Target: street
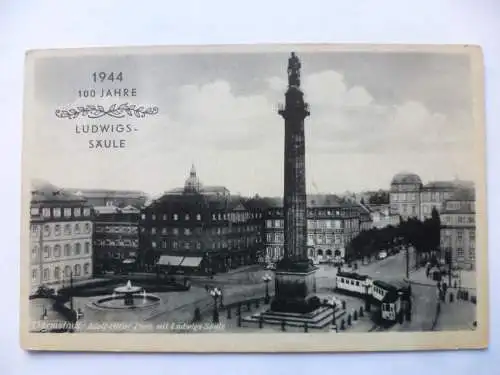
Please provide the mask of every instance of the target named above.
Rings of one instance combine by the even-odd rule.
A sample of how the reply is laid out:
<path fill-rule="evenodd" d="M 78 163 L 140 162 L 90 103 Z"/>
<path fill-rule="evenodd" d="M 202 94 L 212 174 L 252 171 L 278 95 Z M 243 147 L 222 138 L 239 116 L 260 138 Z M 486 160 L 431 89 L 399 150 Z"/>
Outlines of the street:
<path fill-rule="evenodd" d="M 195 309 L 199 308 L 205 322 L 210 320 L 213 307 L 213 299 L 204 287 L 218 287 L 222 292 L 224 306 L 251 299 L 264 297 L 266 288 L 262 278 L 265 274 L 274 277 L 273 271 L 264 270 L 261 266 L 250 266 L 225 274 L 219 274 L 213 278 L 205 277 L 193 278 L 191 290 L 187 291 L 156 293 L 163 301 L 161 307 L 145 320 L 149 323 L 156 324 L 176 322 L 190 322 L 193 318 Z M 436 283 L 429 279 L 423 278 L 420 270 L 409 275 L 412 281 L 415 275 L 418 282 L 412 284 L 412 319 L 388 328 L 391 331 L 426 331 L 437 330 L 470 329 L 475 318 L 475 305 L 470 302 L 464 301 L 449 303 L 449 299 L 445 302 L 441 302 L 441 313 L 437 316 L 437 290 Z M 395 255 L 360 266 L 355 272 L 370 276 L 371 278 L 387 282 L 404 280 L 406 276 L 406 254 L 402 252 Z M 348 313 L 358 309 L 365 304 L 362 298 L 339 294 L 334 291 L 337 268 L 331 265 L 321 264 L 316 274 L 317 288 L 317 294 L 321 299 L 333 296 L 346 302 Z M 369 332 L 374 327 L 368 316 L 347 328 L 346 332 Z M 237 327 L 234 319 L 226 322 L 225 313 L 221 311 L 221 320 L 228 324 L 226 329 L 238 331 L 240 329 L 253 330 L 257 327 Z M 84 307 L 90 298 L 75 298 L 75 305 Z M 272 279 L 269 284 L 269 294 L 274 294 L 274 283 Z M 258 309 L 254 307 L 251 314 L 269 307 L 261 305 Z M 343 270 L 354 271 L 344 266 Z M 275 327 L 270 330 L 280 329 Z"/>

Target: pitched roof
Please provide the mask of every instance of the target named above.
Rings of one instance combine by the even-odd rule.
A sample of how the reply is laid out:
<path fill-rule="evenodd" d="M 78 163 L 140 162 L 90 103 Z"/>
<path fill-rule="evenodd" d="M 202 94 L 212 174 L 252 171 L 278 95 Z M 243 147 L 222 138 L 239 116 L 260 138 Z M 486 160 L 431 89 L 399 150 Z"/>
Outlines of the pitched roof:
<path fill-rule="evenodd" d="M 145 197 L 148 195 L 142 191 L 134 190 L 125 190 L 103 189 L 88 189 L 68 188 L 63 189 L 69 193 L 80 195 L 84 196 L 88 198 L 103 198 L 120 197 L 135 198 L 133 197 L 140 198 Z"/>
<path fill-rule="evenodd" d="M 421 179 L 417 174 L 405 172 L 403 172 L 396 174 L 393 178 L 390 185 L 395 184 L 422 184 L 422 180 Z"/>
<path fill-rule="evenodd" d="M 78 196 L 74 194 L 69 193 L 46 181 L 35 179 L 31 181 L 31 194 L 32 192 L 31 201 L 32 203 L 51 202 L 78 202 L 82 203 L 86 201 L 85 197 Z"/>

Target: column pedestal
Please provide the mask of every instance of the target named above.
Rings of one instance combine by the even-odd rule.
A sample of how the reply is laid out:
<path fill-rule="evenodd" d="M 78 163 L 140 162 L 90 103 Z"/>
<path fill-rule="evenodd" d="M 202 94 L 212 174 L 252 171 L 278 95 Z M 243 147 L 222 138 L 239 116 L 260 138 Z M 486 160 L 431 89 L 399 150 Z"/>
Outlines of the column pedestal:
<path fill-rule="evenodd" d="M 277 266 L 275 273 L 275 298 L 271 305 L 271 310 L 278 312 L 303 313 L 309 313 L 318 308 L 319 299 L 313 298 L 316 291 L 316 280 L 315 275 L 317 268 L 313 266 L 309 260 L 294 261 L 284 258 Z"/>

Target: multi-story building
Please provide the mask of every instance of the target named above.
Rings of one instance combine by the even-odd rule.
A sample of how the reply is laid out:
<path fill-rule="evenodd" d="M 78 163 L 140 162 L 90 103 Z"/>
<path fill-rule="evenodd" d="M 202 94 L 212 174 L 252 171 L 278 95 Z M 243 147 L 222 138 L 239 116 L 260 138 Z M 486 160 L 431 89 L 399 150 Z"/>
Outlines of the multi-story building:
<path fill-rule="evenodd" d="M 450 198 L 445 201 L 443 209 L 440 216 L 441 222 L 441 249 L 443 258 L 446 258 L 446 254 L 450 254 L 452 264 L 459 267 L 475 269 L 476 242 L 475 203 L 475 194 L 473 189 L 465 189 L 455 192 Z"/>
<path fill-rule="evenodd" d="M 456 179 L 451 181 L 432 181 L 425 185 L 417 174 L 410 173 L 399 173 L 393 177 L 391 184 L 390 201 L 390 215 L 398 215 L 406 219 L 410 217 L 415 217 L 423 221 L 424 220 L 431 217 L 433 208 L 440 212 L 443 208 L 444 202 L 452 196 L 457 191 L 465 188 L 469 189 L 473 189 L 473 183 Z"/>
<path fill-rule="evenodd" d="M 183 269 L 183 271 L 224 272 L 229 269 L 243 265 L 255 263 L 263 256 L 262 251 L 263 246 L 262 237 L 262 206 L 259 199 L 247 199 L 229 195 L 226 188 L 216 187 L 212 189 L 201 184 L 193 167 L 183 189 L 176 189 L 167 193 L 150 204 L 141 212 L 141 245 L 147 253 L 145 263 Z"/>
<path fill-rule="evenodd" d="M 355 202 L 343 202 L 333 195 L 308 195 L 307 200 L 307 212 L 308 220 L 307 224 L 308 238 L 307 244 L 309 258 L 318 262 L 328 261 L 336 257 L 345 257 L 345 250 L 348 243 L 362 231 L 371 227 L 369 211 L 363 206 Z M 264 215 L 265 227 L 266 262 L 275 262 L 284 256 L 284 229 L 283 206 L 281 198 L 270 198 L 266 200 L 268 207 Z"/>
<path fill-rule="evenodd" d="M 143 191 L 127 190 L 94 189 L 69 189 L 63 189 L 69 193 L 85 198 L 90 206 L 114 206 L 122 208 L 128 206 L 133 206 L 137 208 L 144 206 L 148 199 L 147 195 Z"/>
<path fill-rule="evenodd" d="M 93 240 L 94 248 L 94 269 L 96 272 L 109 271 L 115 271 L 119 270 L 123 267 L 129 267 L 138 263 L 141 259 L 139 252 L 139 226 L 140 210 L 131 206 L 120 208 L 110 205 L 95 207 L 93 220 L 94 236 Z"/>
<path fill-rule="evenodd" d="M 371 220 L 372 228 L 376 228 L 380 229 L 388 226 L 392 226 L 397 227 L 400 223 L 400 215 L 391 215 L 389 205 L 369 205 L 368 208 L 370 211 Z"/>
<path fill-rule="evenodd" d="M 52 185 L 41 181 L 33 182 L 30 209 L 30 225 L 31 229 L 30 244 L 31 286 L 33 291 L 42 285 L 56 287 L 60 287 L 72 277 L 75 280 L 92 278 L 92 233 L 91 208 L 84 198 L 67 193 Z"/>
<path fill-rule="evenodd" d="M 413 217 L 420 218 L 420 192 L 423 185 L 419 175 L 408 173 L 401 173 L 394 176 L 391 182 L 390 205 L 390 213 L 393 215 L 399 215 L 404 218 Z"/>

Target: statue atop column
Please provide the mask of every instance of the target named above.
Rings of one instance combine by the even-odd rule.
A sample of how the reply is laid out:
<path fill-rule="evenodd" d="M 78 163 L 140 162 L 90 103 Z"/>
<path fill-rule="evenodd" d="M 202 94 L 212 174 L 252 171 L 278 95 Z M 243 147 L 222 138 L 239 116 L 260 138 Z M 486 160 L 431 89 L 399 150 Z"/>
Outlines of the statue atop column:
<path fill-rule="evenodd" d="M 301 63 L 299 59 L 295 54 L 294 52 L 291 52 L 291 54 L 288 61 L 288 83 L 290 87 L 294 86 L 295 87 L 300 87 L 300 75 Z"/>

